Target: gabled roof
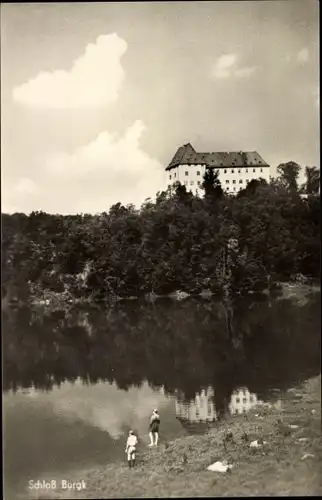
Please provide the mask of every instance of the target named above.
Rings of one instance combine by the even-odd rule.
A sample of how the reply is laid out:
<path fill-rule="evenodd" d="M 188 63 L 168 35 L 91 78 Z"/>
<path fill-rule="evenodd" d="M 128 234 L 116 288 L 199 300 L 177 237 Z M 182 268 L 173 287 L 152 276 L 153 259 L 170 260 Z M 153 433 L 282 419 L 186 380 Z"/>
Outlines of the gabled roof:
<path fill-rule="evenodd" d="M 168 167 L 165 168 L 168 170 L 179 165 L 185 164 L 189 165 L 198 164 L 203 164 L 209 167 L 216 167 L 218 168 L 228 166 L 251 166 L 255 165 L 260 166 L 269 166 L 256 151 L 250 152 L 245 152 L 241 151 L 237 152 L 224 152 L 202 153 L 196 152 L 189 142 L 188 144 L 180 147 L 177 151 Z"/>
<path fill-rule="evenodd" d="M 191 155 L 197 154 L 196 153 L 194 149 L 191 145 L 190 143 L 187 144 L 182 146 L 178 149 L 171 162 L 167 168 L 171 168 L 177 166 L 177 165 L 185 163 L 185 162 L 184 158 L 188 157 Z"/>

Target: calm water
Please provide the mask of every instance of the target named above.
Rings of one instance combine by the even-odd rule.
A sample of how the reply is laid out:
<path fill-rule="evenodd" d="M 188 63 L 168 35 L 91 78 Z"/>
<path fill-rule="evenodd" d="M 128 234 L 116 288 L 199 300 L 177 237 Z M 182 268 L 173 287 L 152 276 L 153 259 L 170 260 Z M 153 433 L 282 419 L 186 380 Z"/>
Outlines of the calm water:
<path fill-rule="evenodd" d="M 182 302 L 162 301 L 152 304 L 131 301 L 120 303 L 112 308 L 47 312 L 40 309 L 26 309 L 3 313 L 4 414 L 5 489 L 7 500 L 14 500 L 25 491 L 30 479 L 66 477 L 66 471 L 88 467 L 124 459 L 124 445 L 129 428 L 136 429 L 143 447 L 148 443 L 148 420 L 153 408 L 158 407 L 161 417 L 160 442 L 191 432 L 202 432 L 209 426 L 214 425 L 229 412 L 240 413 L 247 411 L 258 400 L 276 400 L 285 389 L 320 372 L 320 294 L 297 301 L 281 299 L 255 301 L 241 300 L 225 306 L 220 302 L 190 299 Z"/>

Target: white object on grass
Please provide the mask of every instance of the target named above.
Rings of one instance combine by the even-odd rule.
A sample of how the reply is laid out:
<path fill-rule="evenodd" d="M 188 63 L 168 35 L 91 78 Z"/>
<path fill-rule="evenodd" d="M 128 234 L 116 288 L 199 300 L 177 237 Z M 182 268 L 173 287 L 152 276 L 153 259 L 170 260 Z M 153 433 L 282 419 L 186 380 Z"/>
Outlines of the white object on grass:
<path fill-rule="evenodd" d="M 301 460 L 304 460 L 308 458 L 314 458 L 315 456 L 314 454 L 308 453 L 304 455 L 301 457 Z"/>
<path fill-rule="evenodd" d="M 220 462 L 222 461 L 218 461 L 214 463 L 207 467 L 207 470 L 215 472 L 227 472 L 227 470 L 232 468 L 233 466 L 234 465 L 229 465 L 226 461 Z"/>
<path fill-rule="evenodd" d="M 299 428 L 299 426 L 294 424 L 290 424 L 288 427 L 291 429 L 295 429 Z"/>
<path fill-rule="evenodd" d="M 254 441 L 252 441 L 249 446 L 252 448 L 257 448 L 262 446 L 268 443 L 265 441 L 264 441 L 261 443 L 257 440 Z"/>

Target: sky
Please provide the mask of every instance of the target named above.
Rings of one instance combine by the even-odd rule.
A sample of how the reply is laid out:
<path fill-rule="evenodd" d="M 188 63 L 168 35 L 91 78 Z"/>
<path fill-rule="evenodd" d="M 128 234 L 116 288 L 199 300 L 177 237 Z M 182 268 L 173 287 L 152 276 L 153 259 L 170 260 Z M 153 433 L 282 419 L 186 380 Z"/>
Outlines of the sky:
<path fill-rule="evenodd" d="M 317 0 L 274 0 L 270 1 L 59 3 L 1 4 L 1 143 L 2 213 L 38 211 L 66 214 L 103 212 L 116 202 L 139 205 L 166 187 L 165 167 L 169 164 L 178 147 L 188 142 L 199 152 L 255 150 L 271 165 L 271 175 L 275 176 L 277 164 L 293 160 L 303 166 L 319 166 L 319 6 Z"/>

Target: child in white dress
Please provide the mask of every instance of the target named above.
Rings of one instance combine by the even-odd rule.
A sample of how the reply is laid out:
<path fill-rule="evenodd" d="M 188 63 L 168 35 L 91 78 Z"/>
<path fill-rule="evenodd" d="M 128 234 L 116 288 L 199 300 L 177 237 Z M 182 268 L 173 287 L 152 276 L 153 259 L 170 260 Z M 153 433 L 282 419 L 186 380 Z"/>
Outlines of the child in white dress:
<path fill-rule="evenodd" d="M 129 468 L 134 467 L 135 463 L 136 453 L 136 447 L 138 443 L 138 441 L 137 437 L 132 430 L 130 430 L 126 445 L 125 451 L 127 455 L 128 462 Z"/>

